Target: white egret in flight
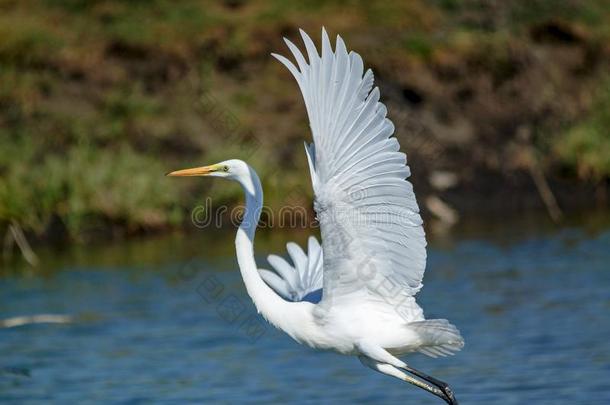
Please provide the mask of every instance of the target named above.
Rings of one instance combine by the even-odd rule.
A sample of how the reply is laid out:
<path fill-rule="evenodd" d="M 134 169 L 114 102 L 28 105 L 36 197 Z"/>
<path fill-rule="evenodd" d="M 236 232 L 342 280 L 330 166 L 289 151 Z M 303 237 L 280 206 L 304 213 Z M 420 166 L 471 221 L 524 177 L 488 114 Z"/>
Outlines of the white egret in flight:
<path fill-rule="evenodd" d="M 294 266 L 278 256 L 270 255 L 268 262 L 276 271 L 258 270 L 253 251 L 254 236 L 263 203 L 263 192 L 259 178 L 253 168 L 241 160 L 228 160 L 214 165 L 170 172 L 170 176 L 214 176 L 236 181 L 242 186 L 246 201 L 244 216 L 236 236 L 236 255 L 245 286 L 258 311 L 269 322 L 299 342 L 316 349 L 333 350 L 342 354 L 357 356 L 362 364 L 384 374 L 409 382 L 434 394 L 451 404 L 457 404 L 453 393 L 447 384 L 415 369 L 396 356 L 417 351 L 433 357 L 452 354 L 463 347 L 464 342 L 457 328 L 445 319 L 427 319 L 413 297 L 421 289 L 426 260 L 426 241 L 419 210 L 411 184 L 407 179 L 410 173 L 405 154 L 400 153 L 392 122 L 386 118 L 386 108 L 379 100 L 379 89 L 373 86 L 372 70 L 364 71 L 362 58 L 356 52 L 349 52 L 339 35 L 333 52 L 327 33 L 322 29 L 321 56 L 308 35 L 301 30 L 308 60 L 291 41 L 284 39 L 296 61 L 296 65 L 283 56 L 273 54 L 294 76 L 302 93 L 309 119 L 314 143 L 305 146 L 315 198 L 314 206 L 321 229 L 322 246 L 311 236 L 307 255 L 295 243 L 288 243 L 287 248 Z"/>

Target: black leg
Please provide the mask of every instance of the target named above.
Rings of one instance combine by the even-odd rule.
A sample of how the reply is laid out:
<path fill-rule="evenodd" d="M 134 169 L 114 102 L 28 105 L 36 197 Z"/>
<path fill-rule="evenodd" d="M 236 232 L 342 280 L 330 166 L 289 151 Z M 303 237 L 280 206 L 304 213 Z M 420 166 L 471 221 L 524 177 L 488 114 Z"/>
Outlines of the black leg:
<path fill-rule="evenodd" d="M 408 372 L 424 380 L 437 387 L 442 391 L 445 396 L 444 400 L 450 405 L 459 405 L 452 390 L 448 384 L 444 382 L 426 374 L 410 366 L 407 366 L 403 368 Z"/>

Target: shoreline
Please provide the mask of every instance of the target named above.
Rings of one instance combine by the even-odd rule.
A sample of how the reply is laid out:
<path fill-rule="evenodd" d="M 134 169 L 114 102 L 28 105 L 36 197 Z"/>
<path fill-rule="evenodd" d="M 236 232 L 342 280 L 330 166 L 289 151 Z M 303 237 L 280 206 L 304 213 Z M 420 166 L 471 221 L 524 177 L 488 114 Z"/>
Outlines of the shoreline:
<path fill-rule="evenodd" d="M 157 244 L 172 246 L 176 253 L 176 257 L 197 257 L 206 252 L 215 252 L 214 255 L 233 255 L 233 244 L 228 242 L 233 239 L 236 228 L 230 224 L 219 229 L 213 227 L 200 229 L 192 225 L 149 233 L 142 233 L 114 238 L 98 238 L 82 243 L 36 240 L 31 245 L 32 254 L 36 256 L 38 262 L 33 265 L 22 257 L 16 245 L 10 258 L 4 258 L 5 266 L 18 268 L 45 269 L 48 265 L 45 259 L 59 254 L 82 258 L 81 251 L 85 248 L 93 253 L 108 250 L 118 252 L 118 257 L 124 258 L 113 263 L 121 266 L 121 260 L 133 261 L 134 265 L 138 263 L 140 257 L 132 257 L 132 252 L 141 249 L 154 258 Z M 507 213 L 501 216 L 495 215 L 477 215 L 473 213 L 466 215 L 455 225 L 448 226 L 440 221 L 424 216 L 424 225 L 429 246 L 439 248 L 451 246 L 456 243 L 471 240 L 488 240 L 494 243 L 504 244 L 525 239 L 535 239 L 549 234 L 577 229 L 587 233 L 597 233 L 610 229 L 610 213 L 605 210 L 586 210 L 568 211 L 559 223 L 552 220 L 544 210 L 535 210 Z M 259 229 L 257 233 L 257 249 L 260 254 L 273 252 L 284 254 L 284 243 L 292 240 L 304 246 L 309 235 L 314 235 L 319 238 L 319 229 L 314 227 L 293 229 L 269 228 Z"/>

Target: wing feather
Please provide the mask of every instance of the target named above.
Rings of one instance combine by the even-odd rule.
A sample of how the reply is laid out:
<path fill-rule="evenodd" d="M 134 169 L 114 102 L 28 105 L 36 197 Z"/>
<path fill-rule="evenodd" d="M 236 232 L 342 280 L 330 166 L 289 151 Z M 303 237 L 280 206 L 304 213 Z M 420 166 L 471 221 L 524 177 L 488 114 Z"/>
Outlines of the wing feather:
<path fill-rule="evenodd" d="M 371 69 L 364 71 L 364 64 L 359 54 L 348 51 L 341 37 L 337 36 L 334 53 L 327 33 L 323 28 L 320 55 L 309 35 L 300 30 L 307 56 L 307 60 L 295 44 L 285 41 L 296 61 L 296 65 L 279 55 L 274 55 L 294 76 L 302 93 L 310 122 L 314 144 L 305 144 L 315 196 L 314 206 L 320 223 L 323 245 L 323 298 L 320 303 L 321 313 L 342 302 L 351 294 L 365 294 L 367 299 L 384 302 L 395 307 L 397 302 L 406 302 L 410 320 L 416 320 L 422 313 L 412 297 L 421 288 L 426 260 L 426 242 L 418 207 L 411 183 L 407 179 L 410 175 L 406 155 L 400 152 L 398 141 L 393 136 L 395 127 L 387 117 L 387 109 L 380 101 L 380 88 L 374 87 L 374 77 Z M 291 254 L 295 263 L 303 258 L 299 254 Z"/>
<path fill-rule="evenodd" d="M 259 269 L 259 272 L 264 281 L 274 290 L 284 298 L 291 301 L 303 301 L 318 302 L 321 298 L 321 292 L 323 284 L 323 272 L 322 268 L 323 262 L 322 248 L 315 237 L 310 236 L 308 240 L 308 250 L 307 254 L 302 250 L 300 246 L 293 242 L 288 242 L 286 248 L 292 264 L 282 257 L 275 255 L 268 255 L 268 261 L 275 272 L 264 269 Z"/>

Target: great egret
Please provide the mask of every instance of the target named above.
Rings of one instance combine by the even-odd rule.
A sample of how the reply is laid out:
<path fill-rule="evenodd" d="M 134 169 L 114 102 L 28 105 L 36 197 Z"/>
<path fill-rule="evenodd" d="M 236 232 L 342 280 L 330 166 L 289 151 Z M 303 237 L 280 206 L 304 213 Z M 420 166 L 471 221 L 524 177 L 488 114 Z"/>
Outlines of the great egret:
<path fill-rule="evenodd" d="M 253 241 L 263 202 L 263 190 L 255 170 L 241 160 L 228 160 L 213 165 L 170 172 L 169 176 L 205 176 L 225 178 L 239 182 L 244 190 L 246 202 L 244 216 L 235 240 L 238 263 L 247 291 L 258 311 L 269 322 L 289 335 L 298 342 L 316 349 L 333 350 L 342 354 L 357 356 L 362 364 L 382 373 L 409 382 L 434 394 L 451 404 L 457 404 L 449 385 L 411 367 L 395 356 L 416 351 L 435 357 L 452 354 L 463 347 L 464 342 L 457 328 L 444 319 L 427 320 L 413 297 L 421 289 L 426 260 L 426 241 L 418 206 L 408 177 L 410 173 L 405 154 L 400 153 L 392 122 L 386 118 L 386 108 L 379 100 L 379 88 L 373 88 L 373 74 L 370 69 L 364 72 L 362 59 L 356 52 L 349 52 L 339 35 L 333 52 L 326 30 L 322 29 L 321 56 L 308 35 L 300 29 L 308 60 L 291 41 L 284 39 L 296 60 L 296 66 L 282 55 L 273 54 L 294 76 L 302 93 L 308 114 L 314 142 L 305 146 L 315 198 L 314 206 L 321 229 L 322 249 L 314 237 L 309 240 L 308 256 L 293 242 L 286 245 L 295 267 L 278 256 L 269 256 L 269 262 L 278 273 L 257 269 L 253 251 Z"/>

